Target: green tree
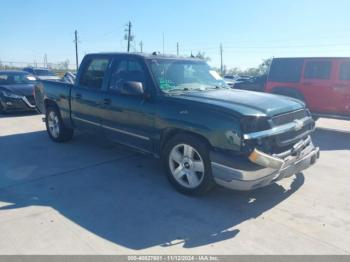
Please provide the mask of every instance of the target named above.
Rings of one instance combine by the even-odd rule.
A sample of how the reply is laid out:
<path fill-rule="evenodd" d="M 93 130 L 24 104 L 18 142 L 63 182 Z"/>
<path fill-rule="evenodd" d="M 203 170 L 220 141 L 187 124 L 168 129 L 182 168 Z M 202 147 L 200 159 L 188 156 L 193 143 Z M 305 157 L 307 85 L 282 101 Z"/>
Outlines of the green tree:
<path fill-rule="evenodd" d="M 272 58 L 267 58 L 269 59 L 263 59 L 263 61 L 258 67 L 254 67 L 243 70 L 238 67 L 232 68 L 231 68 L 228 70 L 227 71 L 228 74 L 233 75 L 240 75 L 257 76 L 267 74 L 271 64 L 272 60 Z"/>
<path fill-rule="evenodd" d="M 207 56 L 206 56 L 205 52 L 198 51 L 196 55 L 193 57 L 207 61 L 211 61 L 211 58 Z"/>
<path fill-rule="evenodd" d="M 272 58 L 267 58 L 269 59 L 263 59 L 263 61 L 258 67 L 258 69 L 259 75 L 263 75 L 268 73 L 270 66 L 271 66 Z"/>

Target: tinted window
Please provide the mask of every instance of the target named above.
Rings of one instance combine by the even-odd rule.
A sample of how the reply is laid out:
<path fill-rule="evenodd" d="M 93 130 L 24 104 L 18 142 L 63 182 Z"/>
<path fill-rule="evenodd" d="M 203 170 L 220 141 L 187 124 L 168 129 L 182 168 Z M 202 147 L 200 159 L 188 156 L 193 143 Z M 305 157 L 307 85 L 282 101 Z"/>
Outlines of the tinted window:
<path fill-rule="evenodd" d="M 33 69 L 29 68 L 25 68 L 22 70 L 30 73 L 33 74 L 33 72 L 34 74 Z"/>
<path fill-rule="evenodd" d="M 350 62 L 346 62 L 348 63 L 342 63 L 340 69 L 340 80 L 350 80 Z"/>
<path fill-rule="evenodd" d="M 83 73 L 83 74 L 80 81 L 80 85 L 90 88 L 99 89 L 102 87 L 103 80 L 108 66 L 109 60 L 107 59 L 92 59 L 88 66 Z"/>
<path fill-rule="evenodd" d="M 17 84 L 25 84 L 34 83 L 32 82 L 36 79 L 30 75 L 26 73 L 7 73 L 9 74 L 4 73 L 0 73 L 0 84 L 8 85 Z"/>
<path fill-rule="evenodd" d="M 141 82 L 144 86 L 145 84 L 145 73 L 141 65 L 138 61 L 131 59 L 127 59 L 129 60 L 121 60 L 113 70 L 111 77 L 109 89 L 119 92 L 125 82 L 128 81 Z"/>
<path fill-rule="evenodd" d="M 278 82 L 298 82 L 300 81 L 303 62 L 303 59 L 274 59 L 271 66 L 269 76 L 269 81 Z"/>
<path fill-rule="evenodd" d="M 35 69 L 34 71 L 35 75 L 42 76 L 55 76 L 55 75 L 52 71 L 45 69 Z"/>
<path fill-rule="evenodd" d="M 330 78 L 331 66 L 331 62 L 327 62 L 325 61 L 323 62 L 308 62 L 306 65 L 304 74 L 304 78 L 307 79 L 328 79 Z"/>

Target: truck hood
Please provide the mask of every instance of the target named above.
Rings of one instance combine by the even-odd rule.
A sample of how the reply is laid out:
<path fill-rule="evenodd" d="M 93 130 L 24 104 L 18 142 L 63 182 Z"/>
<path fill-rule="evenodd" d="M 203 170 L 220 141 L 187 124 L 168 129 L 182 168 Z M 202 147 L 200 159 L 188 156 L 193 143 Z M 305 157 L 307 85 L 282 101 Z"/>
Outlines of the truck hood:
<path fill-rule="evenodd" d="M 11 85 L 0 85 L 0 90 L 3 90 L 11 92 L 17 95 L 28 96 L 32 95 L 33 94 L 33 90 L 35 85 L 33 84 L 15 84 Z"/>
<path fill-rule="evenodd" d="M 187 92 L 175 96 L 179 98 L 204 103 L 209 104 L 233 111 L 242 115 L 265 116 L 269 117 L 301 109 L 305 107 L 303 102 L 292 98 L 264 93 L 247 91 L 230 89 L 220 89 L 222 90 L 205 91 Z"/>

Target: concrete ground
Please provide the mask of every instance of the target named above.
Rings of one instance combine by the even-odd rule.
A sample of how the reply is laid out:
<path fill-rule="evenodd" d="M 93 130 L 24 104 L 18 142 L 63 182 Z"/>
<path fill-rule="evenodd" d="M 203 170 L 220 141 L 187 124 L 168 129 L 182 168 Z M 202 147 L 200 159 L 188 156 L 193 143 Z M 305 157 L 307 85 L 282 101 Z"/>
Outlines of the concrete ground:
<path fill-rule="evenodd" d="M 317 164 L 300 175 L 252 192 L 234 192 L 219 187 L 203 197 L 187 197 L 176 192 L 169 184 L 157 160 L 151 158 L 91 136 L 79 134 L 68 144 L 54 144 L 49 140 L 39 115 L 7 115 L 0 117 L 0 254 L 232 254 L 350 254 L 350 122 L 321 119 L 313 136 L 314 142 L 322 149 L 321 158 Z"/>

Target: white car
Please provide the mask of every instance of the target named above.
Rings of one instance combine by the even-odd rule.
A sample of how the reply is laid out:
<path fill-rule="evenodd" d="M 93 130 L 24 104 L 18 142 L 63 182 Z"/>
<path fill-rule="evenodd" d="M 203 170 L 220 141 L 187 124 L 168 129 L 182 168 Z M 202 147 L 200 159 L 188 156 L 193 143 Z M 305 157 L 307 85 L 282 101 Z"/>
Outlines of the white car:
<path fill-rule="evenodd" d="M 46 68 L 39 68 L 27 67 L 22 70 L 25 71 L 35 76 L 37 79 L 42 80 L 55 80 L 57 81 L 61 79 L 60 77 L 55 74 L 55 73 L 50 70 Z"/>
<path fill-rule="evenodd" d="M 235 79 L 236 81 L 236 77 L 234 76 L 229 75 L 225 75 L 223 78 L 227 85 L 231 88 L 233 88 L 236 82 Z"/>

